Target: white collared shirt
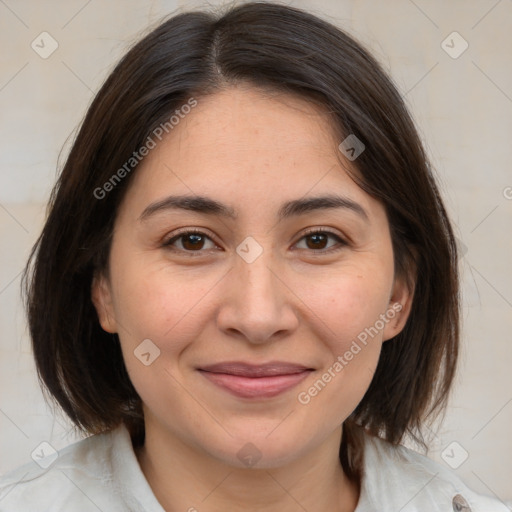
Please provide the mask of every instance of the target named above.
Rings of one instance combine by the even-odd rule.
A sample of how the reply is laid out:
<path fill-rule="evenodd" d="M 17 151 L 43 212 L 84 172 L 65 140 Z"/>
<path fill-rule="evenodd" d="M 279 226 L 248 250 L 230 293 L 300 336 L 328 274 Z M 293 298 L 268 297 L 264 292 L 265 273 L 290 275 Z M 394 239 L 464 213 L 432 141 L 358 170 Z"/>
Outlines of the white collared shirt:
<path fill-rule="evenodd" d="M 59 452 L 57 458 L 45 469 L 45 462 L 32 462 L 21 467 L 0 478 L 0 512 L 165 512 L 154 495 L 138 463 L 128 431 L 124 425 L 111 432 L 92 436 L 68 446 Z M 478 494 L 469 490 L 453 472 L 428 458 L 402 446 L 394 447 L 383 440 L 367 436 L 364 460 L 364 474 L 359 502 L 355 512 L 510 512 L 509 507 L 499 500 Z M 195 505 L 199 504 L 190 503 L 190 510 L 194 510 Z"/>

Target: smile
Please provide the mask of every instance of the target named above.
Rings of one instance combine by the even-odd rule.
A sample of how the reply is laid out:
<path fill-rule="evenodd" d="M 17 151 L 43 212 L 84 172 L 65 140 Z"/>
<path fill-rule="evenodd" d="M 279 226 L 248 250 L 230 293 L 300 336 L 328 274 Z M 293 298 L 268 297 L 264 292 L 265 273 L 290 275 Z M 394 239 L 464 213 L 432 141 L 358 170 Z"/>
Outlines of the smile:
<path fill-rule="evenodd" d="M 216 386 L 238 397 L 245 398 L 271 398 L 290 390 L 304 380 L 314 370 L 300 365 L 285 363 L 272 363 L 256 366 L 243 363 L 231 362 L 214 365 L 198 369 L 203 376 Z"/>

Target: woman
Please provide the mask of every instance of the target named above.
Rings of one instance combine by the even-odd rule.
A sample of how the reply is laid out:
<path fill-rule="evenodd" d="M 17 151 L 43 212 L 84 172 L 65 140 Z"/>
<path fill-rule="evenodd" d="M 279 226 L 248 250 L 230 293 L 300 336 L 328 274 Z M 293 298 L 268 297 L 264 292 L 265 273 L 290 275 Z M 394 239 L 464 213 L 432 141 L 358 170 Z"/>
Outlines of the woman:
<path fill-rule="evenodd" d="M 451 471 L 398 444 L 408 434 L 421 442 L 422 425 L 444 408 L 456 369 L 459 335 L 457 256 L 452 229 L 413 123 L 396 89 L 374 59 L 346 33 L 304 11 L 268 3 L 247 3 L 218 17 L 198 12 L 178 15 L 163 23 L 130 50 L 110 75 L 91 105 L 53 193 L 49 215 L 25 275 L 30 332 L 41 382 L 81 431 L 92 436 L 35 465 L 21 468 L 1 480 L 0 510 L 295 511 L 507 511 L 500 501 L 471 492 Z"/>

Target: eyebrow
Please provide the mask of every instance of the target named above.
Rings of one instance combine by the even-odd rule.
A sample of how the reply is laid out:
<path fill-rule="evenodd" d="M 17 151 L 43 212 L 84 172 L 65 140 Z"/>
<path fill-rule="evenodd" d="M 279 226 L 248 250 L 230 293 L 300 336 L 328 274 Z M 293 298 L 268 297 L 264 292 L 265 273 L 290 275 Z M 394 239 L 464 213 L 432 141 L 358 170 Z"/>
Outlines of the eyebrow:
<path fill-rule="evenodd" d="M 138 219 L 141 221 L 145 221 L 155 214 L 162 211 L 179 209 L 196 212 L 204 214 L 220 216 L 229 219 L 236 219 L 238 216 L 235 210 L 231 207 L 211 198 L 198 195 L 179 195 L 177 196 L 169 196 L 146 207 Z M 369 220 L 369 216 L 365 210 L 361 205 L 349 198 L 333 194 L 323 195 L 324 196 L 301 198 L 283 203 L 278 212 L 278 219 L 281 220 L 292 217 L 319 210 L 343 208 L 353 211 L 367 221 Z"/>

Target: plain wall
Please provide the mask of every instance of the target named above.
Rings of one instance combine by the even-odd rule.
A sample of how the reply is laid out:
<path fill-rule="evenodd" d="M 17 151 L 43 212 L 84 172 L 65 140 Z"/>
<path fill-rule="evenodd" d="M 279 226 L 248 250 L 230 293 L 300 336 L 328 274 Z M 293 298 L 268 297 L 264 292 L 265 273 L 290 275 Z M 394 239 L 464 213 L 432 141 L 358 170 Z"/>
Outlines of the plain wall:
<path fill-rule="evenodd" d="M 447 208 L 455 224 L 462 251 L 460 262 L 463 282 L 463 349 L 460 371 L 444 424 L 432 437 L 429 455 L 443 464 L 457 465 L 467 454 L 467 458 L 455 471 L 475 490 L 512 500 L 512 437 L 509 430 L 512 423 L 512 274 L 510 270 L 512 247 L 512 68 L 510 58 L 512 43 L 512 1 L 456 0 L 446 1 L 392 0 L 381 2 L 366 0 L 303 0 L 288 3 L 308 9 L 347 30 L 370 48 L 390 73 L 410 106 L 439 177 Z M 20 273 L 44 222 L 45 206 L 55 179 L 59 153 L 63 164 L 73 134 L 97 90 L 125 49 L 154 22 L 176 9 L 206 5 L 202 2 L 116 0 L 107 2 L 20 0 L 0 3 L 0 141 L 0 241 L 0 474 L 30 460 L 30 453 L 44 440 L 58 449 L 75 440 L 64 417 L 52 415 L 44 401 L 36 377 L 20 294 Z M 42 32 L 47 32 L 58 42 L 58 49 L 45 60 L 30 47 Z M 466 40 L 468 48 L 454 59 Z"/>

